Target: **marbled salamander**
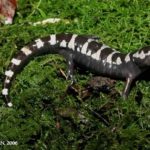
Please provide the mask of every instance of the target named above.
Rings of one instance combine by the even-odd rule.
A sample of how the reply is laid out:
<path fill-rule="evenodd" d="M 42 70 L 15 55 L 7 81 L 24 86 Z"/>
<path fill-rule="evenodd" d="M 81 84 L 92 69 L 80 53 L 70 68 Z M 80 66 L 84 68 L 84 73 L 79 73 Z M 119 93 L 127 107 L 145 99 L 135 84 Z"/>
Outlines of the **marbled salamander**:
<path fill-rule="evenodd" d="M 73 34 L 54 34 L 47 37 L 37 39 L 21 49 L 13 59 L 12 59 L 7 71 L 5 73 L 5 79 L 2 91 L 2 95 L 6 98 L 5 99 L 7 106 L 11 107 L 12 103 L 9 97 L 9 92 L 12 80 L 19 71 L 35 56 L 46 54 L 58 54 L 63 55 L 66 59 L 68 63 L 68 71 L 67 75 L 73 82 L 73 67 L 76 63 L 79 67 L 83 67 L 98 75 L 104 76 L 112 78 L 121 79 L 126 80 L 125 88 L 124 89 L 122 95 L 125 100 L 128 96 L 131 88 L 131 85 L 136 78 L 145 71 L 149 69 L 150 63 L 150 46 L 145 47 L 136 52 L 132 53 L 124 54 L 111 48 L 103 43 L 98 42 L 98 38 L 91 36 L 84 36 Z"/>

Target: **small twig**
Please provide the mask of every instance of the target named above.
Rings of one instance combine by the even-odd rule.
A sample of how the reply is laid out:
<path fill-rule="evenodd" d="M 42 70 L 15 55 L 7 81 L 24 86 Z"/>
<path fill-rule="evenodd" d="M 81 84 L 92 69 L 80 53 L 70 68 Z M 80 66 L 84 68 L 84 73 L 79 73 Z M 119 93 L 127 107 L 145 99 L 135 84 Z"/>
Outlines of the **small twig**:
<path fill-rule="evenodd" d="M 59 69 L 63 77 L 65 77 L 67 80 L 67 75 L 65 73 L 62 69 Z"/>
<path fill-rule="evenodd" d="M 33 23 L 29 23 L 34 26 L 41 25 L 41 24 L 44 25 L 50 23 L 57 23 L 61 21 L 61 19 L 59 18 L 49 18 L 42 21 L 40 21 Z"/>
<path fill-rule="evenodd" d="M 89 107 L 86 107 L 99 118 L 108 126 L 109 126 L 109 122 L 105 119 L 98 113 Z"/>

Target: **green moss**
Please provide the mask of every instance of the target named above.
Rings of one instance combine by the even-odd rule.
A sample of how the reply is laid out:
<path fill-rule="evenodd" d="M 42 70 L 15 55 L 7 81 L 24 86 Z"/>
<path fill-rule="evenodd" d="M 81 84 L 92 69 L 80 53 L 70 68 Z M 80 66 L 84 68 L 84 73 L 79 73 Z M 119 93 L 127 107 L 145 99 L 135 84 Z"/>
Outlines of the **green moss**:
<path fill-rule="evenodd" d="M 0 143 L 4 141 L 17 141 L 19 146 L 6 146 L 0 145 L 0 149 L 50 149 L 55 150 L 59 149 L 74 150 L 78 149 L 93 150 L 106 149 L 132 150 L 137 149 L 148 150 L 150 145 L 149 140 L 150 108 L 149 83 L 144 81 L 138 83 L 131 93 L 128 101 L 124 101 L 119 97 L 113 100 L 110 96 L 101 93 L 97 96 L 92 96 L 84 101 L 80 100 L 80 96 L 76 97 L 70 94 L 66 93 L 67 87 L 69 84 L 61 74 L 59 70 L 66 70 L 66 65 L 65 61 L 62 57 L 54 55 L 54 56 L 49 55 L 36 58 L 32 61 L 25 68 L 17 77 L 12 86 L 11 93 L 11 97 L 14 102 L 14 108 L 10 109 L 3 106 L 3 98 L 0 96 Z M 133 51 L 145 45 L 150 45 L 149 39 L 150 35 L 149 29 L 150 27 L 150 0 L 117 0 L 113 1 L 105 0 L 98 1 L 94 0 L 83 0 L 79 1 L 73 0 L 68 1 L 40 0 L 19 0 L 18 7 L 13 25 L 0 26 L 0 89 L 2 89 L 3 77 L 4 71 L 13 55 L 22 47 L 36 38 L 42 37 L 54 33 L 74 33 L 100 36 L 102 41 L 114 48 L 119 49 L 123 52 Z M 35 26 L 31 26 L 28 22 L 36 22 L 51 17 L 53 18 L 58 17 L 67 20 L 68 24 L 63 21 L 59 23 Z M 76 70 L 77 85 L 82 89 L 92 75 L 88 73 L 82 74 Z M 139 89 L 143 94 L 143 98 L 141 102 L 135 101 L 135 98 Z M 118 82 L 116 88 L 119 92 L 123 89 L 123 82 Z"/>

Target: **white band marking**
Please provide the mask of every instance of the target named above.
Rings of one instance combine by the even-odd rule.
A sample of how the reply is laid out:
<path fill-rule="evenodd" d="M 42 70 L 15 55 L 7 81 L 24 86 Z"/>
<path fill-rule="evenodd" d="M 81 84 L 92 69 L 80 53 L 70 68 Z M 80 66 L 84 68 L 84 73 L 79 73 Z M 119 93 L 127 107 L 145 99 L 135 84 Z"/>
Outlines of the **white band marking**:
<path fill-rule="evenodd" d="M 119 56 L 116 61 L 116 64 L 119 65 L 122 63 L 121 58 Z"/>
<path fill-rule="evenodd" d="M 80 48 L 78 47 L 77 46 L 77 51 L 80 52 Z"/>
<path fill-rule="evenodd" d="M 73 51 L 75 48 L 75 40 L 77 36 L 76 34 L 73 34 L 71 39 L 68 44 L 68 48 L 72 49 Z"/>
<path fill-rule="evenodd" d="M 60 44 L 61 47 L 66 47 L 67 45 L 67 43 L 64 39 Z"/>
<path fill-rule="evenodd" d="M 130 61 L 130 53 L 128 53 L 125 58 L 125 61 L 126 63 Z"/>
<path fill-rule="evenodd" d="M 6 88 L 5 87 L 2 91 L 3 96 L 4 95 L 8 95 L 8 89 Z"/>
<path fill-rule="evenodd" d="M 81 52 L 82 54 L 86 54 L 87 49 L 90 42 L 95 41 L 92 39 L 88 39 L 88 40 L 82 47 Z"/>
<path fill-rule="evenodd" d="M 5 83 L 10 83 L 10 81 L 11 80 L 7 79 L 6 78 Z"/>
<path fill-rule="evenodd" d="M 92 58 L 98 60 L 100 59 L 100 55 L 101 51 L 100 48 L 97 52 L 91 55 Z"/>
<path fill-rule="evenodd" d="M 12 107 L 13 105 L 10 101 L 7 105 L 8 107 Z"/>
<path fill-rule="evenodd" d="M 89 50 L 88 51 L 86 55 L 89 56 L 91 56 L 91 52 L 93 51 Z"/>
<path fill-rule="evenodd" d="M 37 39 L 36 41 L 35 39 L 36 45 L 32 45 L 34 46 L 37 46 L 38 49 L 44 46 L 44 43 L 41 39 Z"/>
<path fill-rule="evenodd" d="M 26 47 L 24 47 L 20 50 L 27 56 L 29 55 L 33 52 L 31 50 Z"/>
<path fill-rule="evenodd" d="M 18 64 L 19 66 L 21 62 L 22 61 L 14 58 L 11 60 L 12 63 L 18 66 Z"/>
<path fill-rule="evenodd" d="M 50 45 L 55 45 L 56 43 L 56 36 L 57 35 L 53 34 L 51 35 L 50 36 L 50 40 L 49 41 Z"/>
<path fill-rule="evenodd" d="M 110 47 L 104 44 L 101 46 L 101 47 L 96 53 L 92 54 L 91 58 L 92 57 L 94 59 L 99 60 L 100 58 L 101 52 L 105 49 Z"/>
<path fill-rule="evenodd" d="M 116 52 L 117 54 L 116 50 L 115 52 L 113 52 L 107 56 L 109 57 L 106 58 L 106 62 L 110 64 L 112 64 L 112 57 Z"/>
<path fill-rule="evenodd" d="M 139 51 L 135 53 L 134 52 L 133 57 L 134 57 L 142 59 L 145 59 L 146 56 L 150 56 L 150 51 L 149 51 L 146 53 L 145 54 L 142 50 L 139 54 Z"/>
<path fill-rule="evenodd" d="M 12 77 L 14 73 L 13 71 L 9 70 L 5 72 L 5 75 L 9 77 Z"/>

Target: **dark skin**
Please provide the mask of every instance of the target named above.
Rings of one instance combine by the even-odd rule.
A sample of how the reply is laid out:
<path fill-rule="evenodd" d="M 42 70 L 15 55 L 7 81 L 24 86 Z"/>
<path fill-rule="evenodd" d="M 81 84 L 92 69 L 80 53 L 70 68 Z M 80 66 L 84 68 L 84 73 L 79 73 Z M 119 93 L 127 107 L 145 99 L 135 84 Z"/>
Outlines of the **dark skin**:
<path fill-rule="evenodd" d="M 74 64 L 85 69 L 90 71 L 99 76 L 109 77 L 113 79 L 117 79 L 126 80 L 126 84 L 122 95 L 125 100 L 130 92 L 132 85 L 137 77 L 150 67 L 150 46 L 139 50 L 138 52 L 130 54 L 132 55 L 127 60 L 127 54 L 123 54 L 109 47 L 102 43 L 97 41 L 98 39 L 92 36 L 82 36 L 70 34 L 61 34 L 57 35 L 51 35 L 43 38 L 37 39 L 40 41 L 34 41 L 27 45 L 25 49 L 32 53 L 29 55 L 21 51 L 14 57 L 15 60 L 19 60 L 22 62 L 18 65 L 12 64 L 11 62 L 7 70 L 13 73 L 15 77 L 17 73 L 21 71 L 24 66 L 29 62 L 29 60 L 36 56 L 48 54 L 59 54 L 64 56 L 67 61 L 68 65 L 68 69 L 67 78 L 70 79 L 72 84 L 74 83 L 73 71 L 74 69 Z M 11 83 L 12 82 L 8 83 L 4 81 L 4 86 L 2 92 L 5 97 L 7 105 L 10 101 L 8 94 L 10 87 Z M 10 74 L 6 76 L 6 80 L 10 75 Z M 13 76 L 9 78 L 12 81 Z"/>

